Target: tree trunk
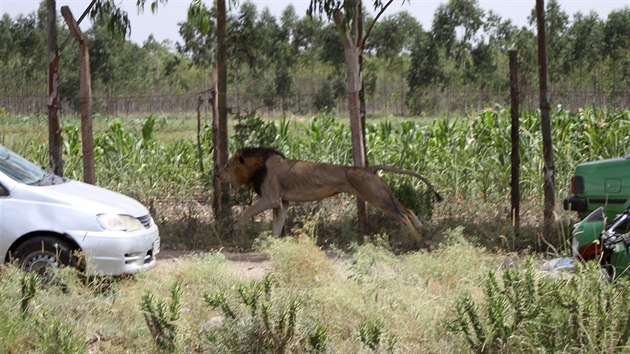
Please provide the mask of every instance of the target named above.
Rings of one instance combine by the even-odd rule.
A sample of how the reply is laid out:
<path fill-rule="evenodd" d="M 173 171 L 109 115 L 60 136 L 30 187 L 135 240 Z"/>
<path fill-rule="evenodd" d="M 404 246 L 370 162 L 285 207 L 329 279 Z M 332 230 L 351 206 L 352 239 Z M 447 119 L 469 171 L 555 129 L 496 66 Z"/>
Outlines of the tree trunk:
<path fill-rule="evenodd" d="M 511 109 L 511 138 L 512 142 L 511 161 L 511 205 L 514 234 L 515 239 L 519 236 L 520 222 L 520 191 L 519 187 L 520 171 L 519 133 L 519 100 L 517 66 L 517 52 L 514 50 L 509 50 L 509 57 L 510 85 Z"/>
<path fill-rule="evenodd" d="M 228 156 L 227 115 L 227 55 L 226 36 L 227 14 L 225 0 L 217 0 L 217 80 L 216 101 L 218 116 L 216 124 L 213 124 L 213 135 L 216 136 L 214 149 L 215 165 L 215 204 L 217 207 L 215 210 L 215 216 L 223 225 L 227 222 L 230 216 L 228 185 L 218 181 L 218 170 L 226 164 Z"/>
<path fill-rule="evenodd" d="M 366 106 L 365 99 L 365 87 L 364 80 L 360 79 L 359 103 L 360 131 L 363 149 L 364 166 L 368 166 L 367 152 L 366 148 L 365 135 Z M 363 36 L 363 14 L 361 1 L 358 1 L 357 8 L 357 34 L 358 40 L 356 44 L 359 50 L 358 53 L 358 63 L 359 67 L 358 69 L 359 77 L 362 78 L 363 74 L 363 50 L 362 46 Z M 367 234 L 369 230 L 369 220 L 367 212 L 367 203 L 363 200 L 357 197 L 357 213 L 359 228 L 359 234 L 362 236 Z"/>
<path fill-rule="evenodd" d="M 48 66 L 48 98 L 47 102 L 48 110 L 49 136 L 49 159 L 52 172 L 59 176 L 63 176 L 62 141 L 61 131 L 59 119 L 59 75 L 58 71 L 59 65 L 59 55 L 57 42 L 56 13 L 56 0 L 46 0 L 48 14 L 47 18 L 48 38 L 47 42 L 48 52 L 47 58 Z"/>
<path fill-rule="evenodd" d="M 350 123 L 354 165 L 358 167 L 366 167 L 366 152 L 364 142 L 363 125 L 361 121 L 361 113 L 360 92 L 362 85 L 362 81 L 359 62 L 361 48 L 359 47 L 360 39 L 354 40 L 348 30 L 345 34 L 340 32 L 340 37 L 344 50 L 344 56 L 347 72 L 347 95 Z M 366 235 L 367 230 L 367 209 L 365 203 L 362 199 L 357 198 L 357 208 L 360 236 Z M 338 28 L 341 28 L 343 20 L 339 11 L 336 11 L 333 17 Z M 355 26 L 354 33 L 361 38 L 357 28 Z"/>
<path fill-rule="evenodd" d="M 552 144 L 551 130 L 550 107 L 548 96 L 548 78 L 547 59 L 546 42 L 544 0 L 536 0 L 536 6 L 538 41 L 538 56 L 540 101 L 539 105 L 541 113 L 541 127 L 543 142 L 544 168 L 544 236 L 548 241 L 553 232 L 555 198 L 554 193 L 554 168 Z"/>
<path fill-rule="evenodd" d="M 62 6 L 61 12 L 69 28 L 71 34 L 78 41 L 80 48 L 80 100 L 81 122 L 82 143 L 84 182 L 94 185 L 96 181 L 95 172 L 93 146 L 93 133 L 91 111 L 91 103 L 92 99 L 89 54 L 87 42 L 72 14 L 68 6 Z"/>

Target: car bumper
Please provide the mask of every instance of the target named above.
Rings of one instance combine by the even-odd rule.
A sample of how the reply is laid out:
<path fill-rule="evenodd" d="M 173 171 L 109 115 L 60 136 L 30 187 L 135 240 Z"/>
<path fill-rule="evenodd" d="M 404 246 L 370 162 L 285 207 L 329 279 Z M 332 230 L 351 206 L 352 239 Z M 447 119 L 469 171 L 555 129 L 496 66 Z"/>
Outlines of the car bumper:
<path fill-rule="evenodd" d="M 80 245 L 86 260 L 86 273 L 90 275 L 113 275 L 128 274 L 149 269 L 155 266 L 156 260 L 156 256 L 159 252 L 160 246 L 160 241 L 159 232 L 157 226 L 153 225 L 149 228 L 137 231 L 132 233 L 118 232 L 88 232 L 83 239 Z"/>
<path fill-rule="evenodd" d="M 573 196 L 564 199 L 563 204 L 564 209 L 567 210 L 581 212 L 586 212 L 587 210 L 587 200 L 583 198 Z"/>

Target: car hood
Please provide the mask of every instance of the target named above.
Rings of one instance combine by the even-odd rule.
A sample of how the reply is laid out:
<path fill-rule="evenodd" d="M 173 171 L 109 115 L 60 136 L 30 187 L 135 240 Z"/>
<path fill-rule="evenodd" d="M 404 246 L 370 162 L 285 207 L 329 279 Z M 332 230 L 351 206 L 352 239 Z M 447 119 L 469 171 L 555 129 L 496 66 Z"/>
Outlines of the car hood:
<path fill-rule="evenodd" d="M 624 157 L 625 158 L 616 158 L 606 159 L 588 162 L 583 163 L 578 166 L 579 167 L 601 166 L 602 165 L 608 166 L 609 165 L 623 164 L 627 163 L 628 158 Z"/>
<path fill-rule="evenodd" d="M 59 184 L 44 186 L 33 186 L 20 184 L 11 191 L 12 198 L 50 204 L 57 204 L 85 210 L 93 210 L 95 214 L 109 213 L 130 215 L 134 217 L 138 217 L 146 215 L 149 213 L 146 207 L 134 199 L 118 193 L 99 187 L 73 180 L 68 180 L 67 182 Z"/>

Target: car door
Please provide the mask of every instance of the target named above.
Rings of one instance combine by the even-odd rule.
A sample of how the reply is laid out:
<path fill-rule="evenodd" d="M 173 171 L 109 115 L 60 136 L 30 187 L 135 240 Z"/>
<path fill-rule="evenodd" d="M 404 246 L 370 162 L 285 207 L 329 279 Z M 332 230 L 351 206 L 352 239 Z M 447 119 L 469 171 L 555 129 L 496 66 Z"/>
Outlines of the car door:
<path fill-rule="evenodd" d="M 12 202 L 11 197 L 11 191 L 16 187 L 17 183 L 2 172 L 0 172 L 0 263 L 4 261 L 3 257 L 6 255 L 6 252 L 15 238 L 12 234 L 11 231 L 12 224 L 9 215 Z"/>
<path fill-rule="evenodd" d="M 0 181 L 0 253 L 0 258 L 9 246 L 7 238 L 7 232 L 6 228 L 8 223 L 5 219 L 5 208 L 6 200 L 10 197 L 8 189 Z M 4 262 L 3 258 L 0 262 Z"/>

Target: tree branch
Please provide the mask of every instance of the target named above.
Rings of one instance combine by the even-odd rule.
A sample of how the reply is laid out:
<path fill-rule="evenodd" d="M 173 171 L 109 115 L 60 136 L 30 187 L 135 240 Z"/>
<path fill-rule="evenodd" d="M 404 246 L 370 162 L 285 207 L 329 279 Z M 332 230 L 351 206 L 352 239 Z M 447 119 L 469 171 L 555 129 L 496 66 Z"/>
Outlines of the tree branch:
<path fill-rule="evenodd" d="M 365 43 L 373 27 L 380 17 L 385 11 L 388 7 L 388 6 L 392 4 L 393 0 L 389 0 L 382 8 L 370 24 L 365 34 L 361 40 L 360 39 L 361 42 L 359 48 L 364 48 Z"/>
<path fill-rule="evenodd" d="M 343 16 L 341 11 L 337 9 L 338 10 L 334 10 L 333 15 L 332 17 L 339 32 L 340 37 L 344 48 L 348 48 L 352 46 L 352 42 L 349 37 L 348 31 L 346 31 Z"/>

